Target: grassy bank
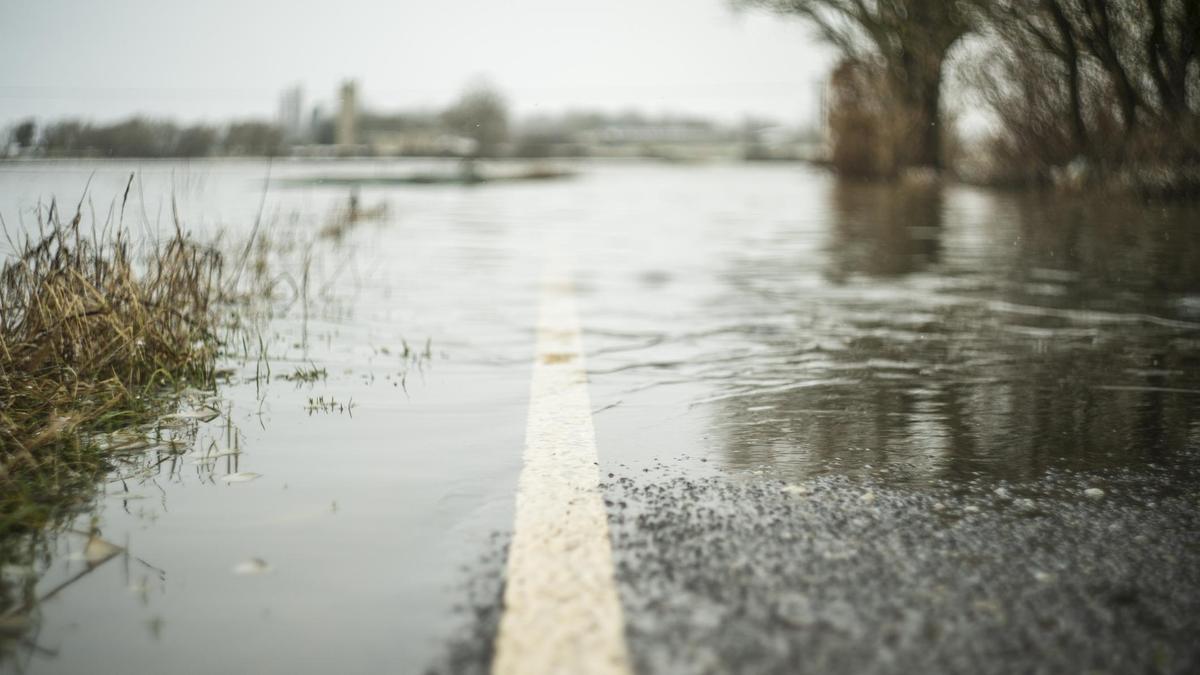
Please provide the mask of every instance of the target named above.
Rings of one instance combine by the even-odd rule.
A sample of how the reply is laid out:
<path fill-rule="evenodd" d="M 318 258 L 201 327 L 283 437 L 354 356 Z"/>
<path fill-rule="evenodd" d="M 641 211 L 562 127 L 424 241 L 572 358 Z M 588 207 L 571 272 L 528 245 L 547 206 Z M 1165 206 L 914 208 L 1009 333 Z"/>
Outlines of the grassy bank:
<path fill-rule="evenodd" d="M 91 435 L 144 422 L 163 412 L 164 394 L 188 386 L 212 387 L 218 344 L 216 328 L 224 260 L 217 250 L 195 242 L 178 226 L 166 240 L 135 245 L 121 225 L 84 228 L 80 211 L 64 218 L 53 203 L 44 217 L 40 213 L 36 233 L 12 243 L 16 254 L 4 261 L 0 276 L 0 533 L 39 527 L 73 514 L 80 505 L 63 496 L 92 494 L 91 485 L 109 469 L 108 451 L 90 440 Z"/>

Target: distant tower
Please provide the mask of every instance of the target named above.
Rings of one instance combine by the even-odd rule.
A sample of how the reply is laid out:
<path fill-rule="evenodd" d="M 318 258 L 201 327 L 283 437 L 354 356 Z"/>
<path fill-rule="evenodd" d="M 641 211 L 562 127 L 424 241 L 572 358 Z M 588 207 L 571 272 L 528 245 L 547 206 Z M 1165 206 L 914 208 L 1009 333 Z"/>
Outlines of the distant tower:
<path fill-rule="evenodd" d="M 356 98 L 356 85 L 354 81 L 344 81 L 340 89 L 340 107 L 337 120 L 335 140 L 339 146 L 351 146 L 356 144 L 356 119 L 357 115 Z"/>
<path fill-rule="evenodd" d="M 322 107 L 318 104 L 313 106 L 311 110 L 306 129 L 309 138 L 316 144 L 326 144 L 332 142 L 332 130 L 323 131 L 324 112 Z"/>
<path fill-rule="evenodd" d="M 284 90 L 279 97 L 278 124 L 286 140 L 291 141 L 302 140 L 305 135 L 304 120 L 302 119 L 303 91 L 299 85 L 295 85 Z"/>

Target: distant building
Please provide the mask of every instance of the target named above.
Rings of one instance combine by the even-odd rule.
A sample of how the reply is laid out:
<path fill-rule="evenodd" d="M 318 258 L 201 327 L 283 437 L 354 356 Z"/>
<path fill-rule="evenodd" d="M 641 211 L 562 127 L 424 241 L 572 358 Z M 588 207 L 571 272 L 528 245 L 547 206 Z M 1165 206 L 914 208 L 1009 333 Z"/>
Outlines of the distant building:
<path fill-rule="evenodd" d="M 335 141 L 337 145 L 348 148 L 357 145 L 357 106 L 356 85 L 354 81 L 344 81 L 340 89 L 340 104 L 335 131 Z"/>
<path fill-rule="evenodd" d="M 308 135 L 302 112 L 303 108 L 303 91 L 299 84 L 284 90 L 280 95 L 277 122 L 286 142 L 295 142 L 305 140 Z"/>
<path fill-rule="evenodd" d="M 324 144 L 328 143 L 332 140 L 329 136 L 328 125 L 324 115 L 324 111 L 321 105 L 317 104 L 312 107 L 308 122 L 308 127 L 310 138 L 313 143 Z"/>

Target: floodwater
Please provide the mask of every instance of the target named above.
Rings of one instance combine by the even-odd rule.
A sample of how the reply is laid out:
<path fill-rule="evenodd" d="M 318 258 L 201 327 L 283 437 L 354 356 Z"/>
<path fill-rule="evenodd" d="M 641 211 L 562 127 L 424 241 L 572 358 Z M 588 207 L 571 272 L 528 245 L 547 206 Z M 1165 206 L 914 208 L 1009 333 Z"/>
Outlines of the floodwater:
<path fill-rule="evenodd" d="M 480 557 L 493 556 L 510 526 L 522 450 L 540 271 L 546 257 L 567 258 L 575 271 L 602 472 L 625 475 L 668 468 L 690 478 L 732 474 L 794 480 L 830 474 L 916 489 L 945 481 L 1033 481 L 1049 472 L 1162 471 L 1194 460 L 1200 449 L 1200 216 L 1195 208 L 1088 203 L 975 189 L 846 185 L 806 166 L 588 162 L 569 180 L 486 185 L 363 187 L 357 197 L 365 210 L 387 205 L 383 218 L 361 223 L 336 240 L 317 235 L 349 201 L 349 189 L 280 181 L 326 175 L 380 175 L 438 168 L 429 162 L 188 162 L 49 162 L 0 164 L 0 213 L 10 229 L 28 227 L 39 199 L 75 203 L 90 179 L 84 214 L 118 212 L 128 175 L 137 172 L 123 220 L 146 234 L 171 228 L 172 195 L 183 225 L 202 236 L 246 237 L 261 211 L 261 231 L 283 251 L 265 276 L 280 298 L 263 333 L 269 359 L 229 359 L 234 375 L 216 394 L 217 419 L 175 425 L 186 450 L 160 448 L 124 465 L 95 495 L 74 529 L 86 531 L 93 514 L 104 537 L 128 551 L 96 566 L 83 559 L 84 537 L 72 531 L 4 544 L 4 594 L 31 583 L 43 601 L 24 632 L 4 639 L 0 668 L 30 672 L 419 672 L 441 656 L 446 641 L 471 614 L 463 589 Z M 311 366 L 326 372 L 311 383 L 280 378 Z"/>

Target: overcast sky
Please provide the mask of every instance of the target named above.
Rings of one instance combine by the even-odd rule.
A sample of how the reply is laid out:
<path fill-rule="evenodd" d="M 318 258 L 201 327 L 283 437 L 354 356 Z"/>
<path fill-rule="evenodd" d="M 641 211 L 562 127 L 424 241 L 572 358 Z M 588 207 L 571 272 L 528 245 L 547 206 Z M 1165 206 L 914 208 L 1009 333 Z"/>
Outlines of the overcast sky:
<path fill-rule="evenodd" d="M 74 115 L 102 121 L 139 113 L 191 121 L 274 115 L 280 90 L 293 82 L 303 86 L 307 103 L 332 104 L 336 83 L 345 78 L 357 79 L 366 105 L 384 109 L 443 106 L 473 80 L 484 76 L 503 90 L 518 113 L 589 107 L 701 113 L 733 121 L 747 114 L 765 115 L 790 123 L 805 122 L 815 114 L 817 89 L 831 58 L 802 23 L 758 12 L 733 12 L 726 0 L 333 0 L 209 0 L 185 2 L 170 0 L 0 0 L 0 127 L 30 115 L 44 120 Z"/>

